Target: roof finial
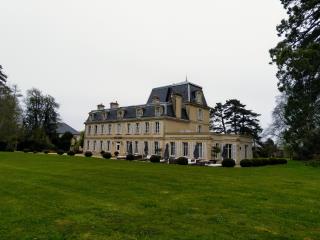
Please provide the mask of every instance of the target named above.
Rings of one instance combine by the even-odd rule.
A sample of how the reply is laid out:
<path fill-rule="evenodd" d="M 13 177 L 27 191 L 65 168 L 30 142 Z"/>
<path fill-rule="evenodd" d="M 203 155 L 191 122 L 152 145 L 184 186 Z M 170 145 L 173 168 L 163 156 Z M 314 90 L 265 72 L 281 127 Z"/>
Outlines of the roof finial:
<path fill-rule="evenodd" d="M 188 82 L 187 73 L 186 76 L 186 80 L 184 81 Z"/>

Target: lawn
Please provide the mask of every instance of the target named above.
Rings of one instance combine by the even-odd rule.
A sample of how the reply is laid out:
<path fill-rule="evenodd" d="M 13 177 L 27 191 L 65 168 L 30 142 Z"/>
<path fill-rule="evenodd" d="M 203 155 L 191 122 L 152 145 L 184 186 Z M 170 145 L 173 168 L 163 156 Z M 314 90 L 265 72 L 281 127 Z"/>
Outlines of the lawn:
<path fill-rule="evenodd" d="M 253 168 L 236 168 L 232 169 L 184 166 L 78 157 L 25 153 L 0 153 L 0 239 L 123 239 L 127 240 L 134 239 L 215 239 L 219 240 L 226 239 L 298 239 L 303 240 L 320 239 L 320 168 L 308 167 L 299 162 L 289 161 L 288 165 Z"/>

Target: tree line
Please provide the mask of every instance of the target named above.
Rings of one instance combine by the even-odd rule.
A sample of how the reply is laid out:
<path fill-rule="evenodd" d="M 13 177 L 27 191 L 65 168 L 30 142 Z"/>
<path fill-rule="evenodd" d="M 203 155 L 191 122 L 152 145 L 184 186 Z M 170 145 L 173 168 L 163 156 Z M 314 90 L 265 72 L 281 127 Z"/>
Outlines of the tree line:
<path fill-rule="evenodd" d="M 42 93 L 39 89 L 33 88 L 27 91 L 26 96 L 23 98 L 16 85 L 10 86 L 7 84 L 8 77 L 4 72 L 2 67 L 0 64 L 0 146 L 0 150 L 8 150 L 6 151 L 29 149 L 35 151 L 41 151 L 47 149 L 56 149 L 69 150 L 71 141 L 73 137 L 71 133 L 65 133 L 63 136 L 59 137 L 57 133 L 58 124 L 60 120 L 58 111 L 59 105 L 52 96 Z M 21 107 L 23 101 L 24 108 Z"/>

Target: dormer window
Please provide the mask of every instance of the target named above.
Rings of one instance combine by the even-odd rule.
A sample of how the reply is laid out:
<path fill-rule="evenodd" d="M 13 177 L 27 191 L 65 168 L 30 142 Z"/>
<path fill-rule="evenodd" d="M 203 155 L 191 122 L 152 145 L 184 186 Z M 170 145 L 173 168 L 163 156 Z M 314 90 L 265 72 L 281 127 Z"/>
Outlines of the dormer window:
<path fill-rule="evenodd" d="M 159 97 L 155 96 L 154 96 L 152 100 L 152 103 L 155 104 L 160 104 L 160 100 Z"/>
<path fill-rule="evenodd" d="M 124 115 L 124 110 L 119 110 L 117 113 L 117 118 L 119 119 L 123 119 Z"/>
<path fill-rule="evenodd" d="M 143 109 L 141 108 L 137 108 L 136 110 L 136 114 L 137 118 L 139 118 L 143 116 Z"/>
<path fill-rule="evenodd" d="M 197 91 L 195 95 L 196 101 L 196 103 L 200 104 L 204 103 L 202 101 L 202 92 L 201 91 Z"/>
<path fill-rule="evenodd" d="M 107 112 L 103 112 L 102 117 L 103 115 L 103 120 L 106 120 L 107 118 L 107 114 L 108 116 Z"/>
<path fill-rule="evenodd" d="M 161 116 L 163 112 L 163 108 L 160 106 L 156 106 L 155 109 L 155 116 L 157 117 Z"/>

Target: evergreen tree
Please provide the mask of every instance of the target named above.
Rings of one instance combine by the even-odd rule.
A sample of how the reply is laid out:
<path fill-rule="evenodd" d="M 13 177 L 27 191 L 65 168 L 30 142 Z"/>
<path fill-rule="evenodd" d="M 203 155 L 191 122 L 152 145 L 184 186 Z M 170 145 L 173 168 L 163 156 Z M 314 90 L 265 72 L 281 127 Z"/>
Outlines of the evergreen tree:
<path fill-rule="evenodd" d="M 320 138 L 320 40 L 320 0 L 280 0 L 287 12 L 289 19 L 283 20 L 277 28 L 279 36 L 283 37 L 276 47 L 270 50 L 270 54 L 272 59 L 272 63 L 276 64 L 278 68 L 277 77 L 279 79 L 278 86 L 281 93 L 285 95 L 286 101 L 283 107 L 284 125 L 287 126 L 283 134 L 284 140 L 291 145 L 298 158 L 308 158 L 320 151 L 315 140 Z"/>
<path fill-rule="evenodd" d="M 225 118 L 224 107 L 222 103 L 216 103 L 216 105 L 210 112 L 210 130 L 212 130 L 217 133 L 222 133 L 226 134 L 228 132 L 226 131 Z"/>

